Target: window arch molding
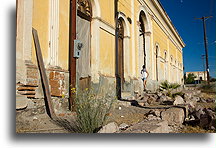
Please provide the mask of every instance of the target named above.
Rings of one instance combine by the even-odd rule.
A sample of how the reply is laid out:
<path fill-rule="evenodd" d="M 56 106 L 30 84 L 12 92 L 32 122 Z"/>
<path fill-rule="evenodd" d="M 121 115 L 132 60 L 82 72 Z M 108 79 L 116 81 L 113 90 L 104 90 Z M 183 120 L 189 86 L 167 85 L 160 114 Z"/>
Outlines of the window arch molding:
<path fill-rule="evenodd" d="M 129 22 L 128 23 L 127 19 L 123 13 L 119 13 L 118 16 L 118 20 L 121 20 L 124 28 L 124 37 L 126 37 L 130 38 L 130 31 L 129 27 L 130 29 Z"/>

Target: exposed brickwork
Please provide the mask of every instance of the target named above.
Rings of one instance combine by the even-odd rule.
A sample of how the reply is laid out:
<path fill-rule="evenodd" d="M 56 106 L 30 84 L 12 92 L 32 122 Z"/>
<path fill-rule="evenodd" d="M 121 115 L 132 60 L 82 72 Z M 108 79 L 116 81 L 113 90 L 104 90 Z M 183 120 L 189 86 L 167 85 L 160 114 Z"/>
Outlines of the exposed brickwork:
<path fill-rule="evenodd" d="M 32 64 L 31 62 L 27 61 L 26 62 L 26 67 L 27 71 L 26 74 L 27 76 L 26 85 L 34 86 L 38 86 L 38 84 L 39 72 L 37 66 Z"/>
<path fill-rule="evenodd" d="M 35 90 L 38 88 L 35 86 L 25 85 L 21 84 L 19 86 L 17 83 L 18 88 L 17 86 L 17 93 L 21 95 L 27 96 L 29 98 L 35 98 L 35 92 L 36 94 Z"/>
<path fill-rule="evenodd" d="M 49 74 L 49 81 L 51 88 L 51 95 L 57 97 L 62 97 L 63 93 L 65 89 L 65 77 L 64 72 L 56 71 L 51 71 Z"/>
<path fill-rule="evenodd" d="M 38 92 L 38 87 L 40 79 L 39 70 L 37 66 L 35 65 L 30 61 L 25 61 L 26 71 L 26 83 L 17 85 L 17 92 L 18 94 L 27 96 L 29 98 L 35 98 L 36 92 L 37 90 Z M 66 89 L 65 80 L 66 75 L 64 75 L 68 72 L 64 70 L 59 67 L 48 67 L 50 68 L 46 69 L 48 75 L 47 76 L 49 81 L 51 96 L 54 97 L 62 97 Z M 40 84 L 41 86 L 41 83 Z"/>

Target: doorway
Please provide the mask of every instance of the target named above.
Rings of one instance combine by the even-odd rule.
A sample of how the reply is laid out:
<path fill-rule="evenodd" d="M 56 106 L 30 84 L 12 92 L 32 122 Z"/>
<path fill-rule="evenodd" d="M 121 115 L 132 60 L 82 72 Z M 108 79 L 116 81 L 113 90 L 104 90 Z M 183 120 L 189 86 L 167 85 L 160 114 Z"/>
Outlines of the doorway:
<path fill-rule="evenodd" d="M 84 90 L 82 89 L 88 88 L 90 87 L 91 77 L 91 34 L 91 25 L 92 13 L 92 9 L 90 0 L 78 0 L 77 5 L 78 5 L 77 10 L 77 39 L 81 41 L 83 45 L 82 49 L 81 50 L 80 58 L 77 59 L 77 80 L 78 88 Z"/>
<path fill-rule="evenodd" d="M 125 83 L 124 74 L 124 28 L 122 20 L 123 19 L 119 19 L 118 22 L 118 30 L 119 28 L 118 33 L 118 64 L 117 62 L 118 66 L 118 74 L 120 81 L 121 90 L 124 90 L 124 81 Z"/>

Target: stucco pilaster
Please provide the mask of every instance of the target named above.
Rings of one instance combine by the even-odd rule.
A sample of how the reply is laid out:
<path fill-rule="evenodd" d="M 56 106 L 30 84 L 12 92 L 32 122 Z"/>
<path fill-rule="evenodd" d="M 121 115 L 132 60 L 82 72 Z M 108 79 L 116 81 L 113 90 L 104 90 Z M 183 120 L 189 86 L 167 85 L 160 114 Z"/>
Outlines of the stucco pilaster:
<path fill-rule="evenodd" d="M 94 83 L 98 83 L 99 81 L 99 75 L 98 71 L 99 73 L 100 53 L 100 31 L 99 26 L 100 28 L 100 22 L 97 18 L 93 18 L 91 24 L 92 28 L 91 29 L 91 37 L 92 35 L 91 42 L 91 68 L 92 80 Z"/>
<path fill-rule="evenodd" d="M 16 42 L 16 82 L 25 84 L 26 82 L 26 72 L 25 61 L 30 61 L 31 59 L 31 53 L 32 29 L 32 0 L 17 0 L 17 23 Z"/>

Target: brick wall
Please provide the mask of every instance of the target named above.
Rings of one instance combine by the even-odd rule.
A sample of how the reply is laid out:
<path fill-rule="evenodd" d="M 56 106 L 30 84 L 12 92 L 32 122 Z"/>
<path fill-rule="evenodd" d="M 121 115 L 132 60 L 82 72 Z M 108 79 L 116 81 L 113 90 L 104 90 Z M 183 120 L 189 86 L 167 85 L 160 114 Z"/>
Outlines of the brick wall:
<path fill-rule="evenodd" d="M 43 98 L 43 93 L 40 85 L 42 84 L 40 79 L 40 75 L 39 70 L 37 66 L 28 61 L 26 61 L 26 83 L 24 84 L 17 84 L 17 92 L 18 94 L 27 96 L 29 98 L 36 98 L 36 92 L 40 94 L 40 98 Z M 65 84 L 69 83 L 67 78 L 66 80 L 66 77 L 68 73 L 67 71 L 63 70 L 59 67 L 55 68 L 49 68 L 46 70 L 47 76 L 49 82 L 51 95 L 53 97 L 61 97 L 66 93 L 68 85 Z"/>
<path fill-rule="evenodd" d="M 60 71 L 52 70 L 51 70 L 49 74 L 49 80 L 51 95 L 57 97 L 62 97 L 63 93 L 64 95 L 65 87 L 65 73 Z"/>

